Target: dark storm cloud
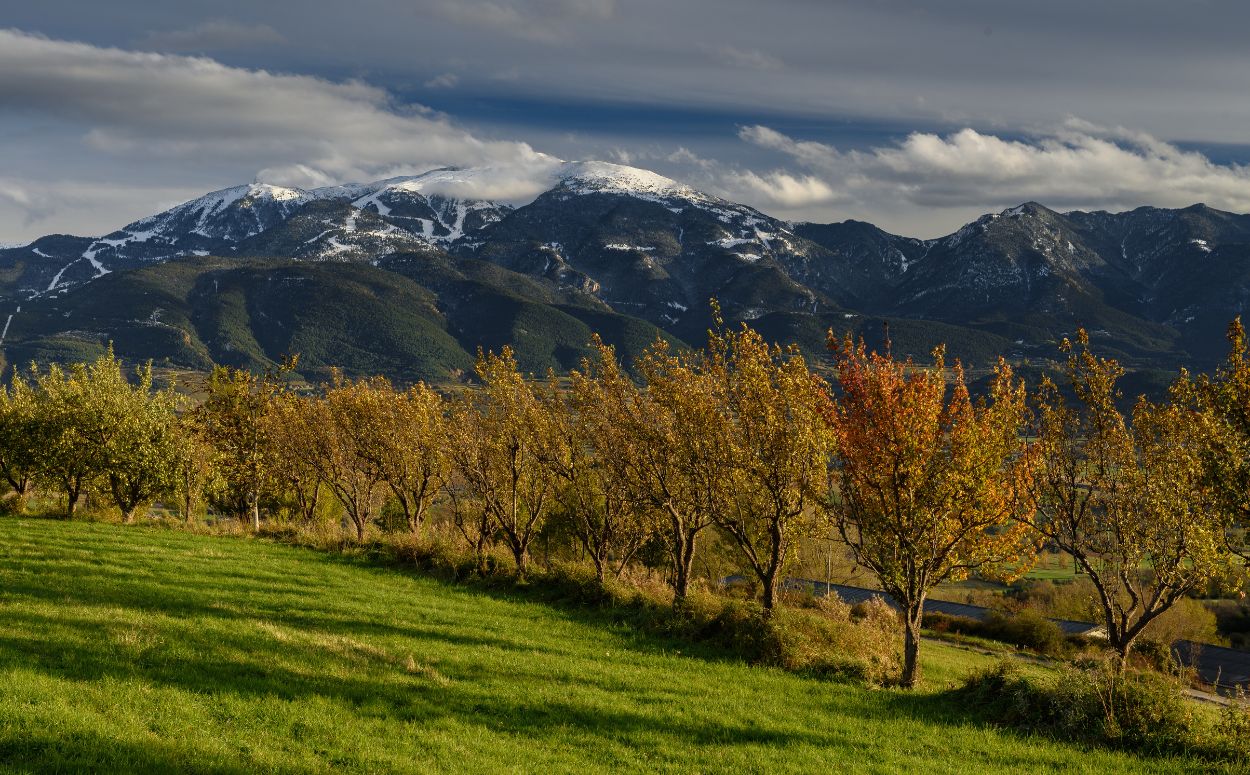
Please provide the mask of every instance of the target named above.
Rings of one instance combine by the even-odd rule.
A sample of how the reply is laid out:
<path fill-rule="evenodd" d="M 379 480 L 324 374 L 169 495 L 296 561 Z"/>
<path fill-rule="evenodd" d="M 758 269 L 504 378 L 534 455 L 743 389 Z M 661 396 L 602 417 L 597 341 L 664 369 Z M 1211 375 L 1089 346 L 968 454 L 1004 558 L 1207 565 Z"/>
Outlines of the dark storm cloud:
<path fill-rule="evenodd" d="M 135 192 L 134 200 L 104 208 L 115 218 L 126 205 L 142 215 L 144 186 L 162 194 L 231 183 L 266 168 L 303 183 L 414 165 L 533 153 L 627 159 L 797 218 L 868 217 L 909 232 L 937 232 L 1009 197 L 1035 195 L 1075 206 L 1166 204 L 1182 196 L 1245 209 L 1244 128 L 1250 124 L 1250 56 L 1244 43 L 1250 5 L 1238 2 L 1159 2 L 1151 0 L 1046 3 L 781 0 L 765 3 L 743 0 L 402 0 L 149 3 L 48 0 L 6 10 L 0 23 L 86 45 L 120 81 L 83 69 L 55 81 L 24 78 L 42 59 L 5 61 L 6 84 L 0 84 L 0 138 L 22 135 L 0 147 L 8 187 L 39 203 L 38 186 L 116 180 Z M 153 59 L 118 73 L 115 49 L 209 54 L 214 60 Z M 184 118 L 167 115 L 125 81 L 151 84 Z M 64 207 L 57 226 L 104 228 L 74 205 Z M 29 234 L 49 223 L 20 226 L 0 212 L 0 238 Z M 225 82 L 268 96 L 251 101 L 233 95 Z M 1222 166 L 1191 149 L 1226 148 Z M 448 105 L 449 117 L 424 111 L 425 102 Z M 630 110 L 645 120 L 612 120 Z M 959 158 L 960 167 L 943 166 L 938 158 Z"/>

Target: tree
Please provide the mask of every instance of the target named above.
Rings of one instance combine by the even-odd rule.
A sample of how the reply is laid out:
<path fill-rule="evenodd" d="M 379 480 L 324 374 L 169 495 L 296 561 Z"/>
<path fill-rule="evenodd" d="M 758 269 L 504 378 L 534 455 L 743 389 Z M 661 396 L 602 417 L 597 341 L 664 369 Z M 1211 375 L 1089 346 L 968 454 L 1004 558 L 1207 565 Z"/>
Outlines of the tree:
<path fill-rule="evenodd" d="M 114 503 L 122 513 L 125 522 L 132 522 L 139 509 L 160 496 L 173 492 L 176 485 L 177 453 L 175 422 L 179 399 L 173 389 L 155 390 L 151 363 L 136 370 L 133 384 L 126 378 L 122 363 L 110 350 L 91 364 L 76 364 L 65 370 L 55 364 L 43 373 L 32 367 L 33 394 L 23 394 L 25 382 L 15 382 L 12 395 L 23 401 L 33 398 L 33 438 L 37 440 L 38 467 L 44 477 L 56 482 L 66 494 L 67 514 L 72 518 L 84 491 L 101 477 L 106 480 Z"/>
<path fill-rule="evenodd" d="M 210 442 L 218 451 L 217 467 L 222 481 L 222 505 L 243 520 L 249 520 L 254 531 L 260 528 L 260 502 L 273 486 L 275 448 L 272 437 L 272 425 L 266 419 L 281 388 L 274 374 L 259 377 L 247 371 L 217 365 L 210 376 L 207 399 L 197 408 L 199 422 Z M 285 369 L 295 366 L 292 361 Z"/>
<path fill-rule="evenodd" d="M 571 371 L 567 395 L 552 386 L 546 397 L 547 409 L 553 420 L 552 444 L 543 452 L 543 459 L 560 482 L 556 492 L 561 514 L 593 562 L 599 582 L 603 583 L 609 570 L 618 578 L 653 530 L 646 508 L 635 499 L 629 485 L 629 459 L 633 448 L 626 421 L 620 409 L 637 401 L 637 388 L 620 369 L 614 351 L 596 336 L 593 343 L 598 353 L 597 360 L 583 359 L 580 370 Z"/>
<path fill-rule="evenodd" d="M 158 391 L 153 388 L 151 363 L 136 371 L 137 384 L 131 385 L 123 376 L 118 362 L 116 369 L 89 371 L 92 379 L 87 391 L 98 410 L 114 424 L 111 430 L 101 441 L 105 452 L 105 468 L 111 494 L 126 523 L 131 523 L 139 510 L 158 498 L 176 492 L 179 475 L 179 448 L 176 410 L 181 400 L 171 387 Z"/>
<path fill-rule="evenodd" d="M 682 605 L 689 593 L 693 564 L 701 533 L 713 524 L 715 515 L 723 510 L 720 502 L 727 494 L 729 463 L 726 442 L 731 431 L 718 394 L 720 386 L 704 366 L 704 353 L 674 353 L 666 341 L 657 339 L 635 364 L 646 382 L 645 390 L 635 396 L 623 391 L 613 398 L 611 413 L 625 425 L 630 442 L 627 459 L 629 475 L 634 495 L 650 506 L 665 526 L 662 532 L 671 560 L 675 607 Z"/>
<path fill-rule="evenodd" d="M 393 431 L 389 424 L 383 394 L 375 380 L 349 381 L 336 376 L 336 383 L 327 390 L 323 399 L 309 399 L 302 403 L 307 430 L 310 460 L 320 477 L 337 497 L 355 528 L 357 541 L 363 541 L 367 528 L 384 504 L 387 490 L 385 474 L 377 459 L 376 448 L 380 440 Z"/>
<path fill-rule="evenodd" d="M 455 410 L 452 435 L 448 448 L 465 491 L 462 495 L 467 502 L 477 502 L 512 552 L 518 575 L 523 578 L 527 570 L 530 543 L 552 511 L 555 480 L 550 471 L 540 460 L 539 451 L 549 443 L 546 439 L 552 431 L 550 419 L 533 387 L 519 372 L 510 348 L 505 347 L 499 355 L 479 353 L 476 371 L 483 387 L 476 393 L 466 391 Z"/>
<path fill-rule="evenodd" d="M 193 411 L 178 417 L 175 436 L 176 481 L 176 493 L 179 503 L 179 510 L 184 521 L 189 523 L 208 492 L 221 485 L 217 467 L 218 454 L 207 438 L 200 421 L 201 416 Z"/>
<path fill-rule="evenodd" d="M 109 441 L 123 420 L 113 410 L 117 409 L 99 400 L 101 394 L 92 387 L 114 379 L 120 379 L 120 365 L 111 352 L 91 364 L 74 364 L 67 370 L 54 363 L 44 373 L 32 364 L 31 377 L 38 395 L 36 419 L 40 476 L 61 489 L 66 498 L 66 515 L 72 519 L 84 492 L 107 471 Z"/>
<path fill-rule="evenodd" d="M 12 510 L 19 514 L 25 511 L 26 504 L 33 491 L 42 445 L 37 422 L 39 417 L 38 396 L 24 377 L 15 371 L 10 386 L 0 389 L 0 473 L 11 488 Z"/>
<path fill-rule="evenodd" d="M 1085 331 L 1079 331 L 1076 346 L 1065 340 L 1063 347 L 1069 354 L 1065 374 L 1080 408 L 1071 407 L 1055 383 L 1047 379 L 1040 386 L 1036 412 L 1037 470 L 1034 481 L 1037 510 L 1030 522 L 1048 540 L 1071 555 L 1095 587 L 1110 641 L 1123 663 L 1143 629 L 1187 594 L 1223 571 L 1227 564 L 1217 498 L 1203 465 L 1204 427 L 1197 413 L 1180 404 L 1159 404 L 1140 398 L 1133 409 L 1131 426 L 1115 403 L 1120 395 L 1115 383 L 1124 371 L 1117 362 L 1092 355 Z"/>
<path fill-rule="evenodd" d="M 767 614 L 774 608 L 783 570 L 794 553 L 796 542 L 813 529 L 813 507 L 825 497 L 833 438 L 826 421 L 831 406 L 826 383 L 810 371 L 797 348 L 770 347 L 757 332 L 744 325 L 738 332 L 713 332 L 708 345 L 708 366 L 723 387 L 724 411 L 730 424 L 727 434 L 721 441 L 728 454 L 728 476 L 722 485 L 727 497 L 717 499 L 716 522 L 737 544 L 762 585 L 762 606 Z"/>
<path fill-rule="evenodd" d="M 316 518 L 324 482 L 315 458 L 320 452 L 317 446 L 322 441 L 321 430 L 315 425 L 323 419 L 310 402 L 317 400 L 288 392 L 275 394 L 271 408 L 263 418 L 266 429 L 264 435 L 272 448 L 271 461 L 272 478 L 285 501 L 290 505 L 304 524 L 311 524 Z"/>
<path fill-rule="evenodd" d="M 1173 396 L 1178 403 L 1194 410 L 1204 432 L 1203 457 L 1204 470 L 1224 523 L 1225 539 L 1228 549 L 1246 559 L 1250 559 L 1250 546 L 1247 542 L 1247 529 L 1250 524 L 1250 358 L 1247 353 L 1246 334 L 1239 316 L 1230 324 L 1227 336 L 1231 347 L 1226 362 L 1213 376 L 1183 374 L 1173 387 Z"/>
<path fill-rule="evenodd" d="M 972 402 L 958 361 L 948 374 L 941 347 L 935 351 L 932 368 L 923 369 L 889 354 L 867 353 L 863 341 L 835 341 L 830 337 L 837 359 L 837 378 L 843 392 L 830 417 L 838 455 L 831 472 L 837 491 L 826 500 L 827 514 L 859 563 L 873 572 L 884 590 L 901 608 L 904 626 L 904 665 L 900 683 L 909 689 L 920 681 L 919 653 L 924 600 L 935 585 L 1019 559 L 1028 537 L 1023 525 L 1016 521 L 1027 509 L 1027 457 L 1020 436 L 1026 413 L 1026 391 L 1001 359 L 997 365 L 988 400 Z"/>
<path fill-rule="evenodd" d="M 385 419 L 389 432 L 379 439 L 376 453 L 386 481 L 402 510 L 409 529 L 414 536 L 419 536 L 429 510 L 443 488 L 448 476 L 450 466 L 446 446 L 448 431 L 445 401 L 438 393 L 423 383 L 419 383 L 402 392 L 394 391 L 387 382 L 378 382 L 378 389 L 383 391 Z"/>

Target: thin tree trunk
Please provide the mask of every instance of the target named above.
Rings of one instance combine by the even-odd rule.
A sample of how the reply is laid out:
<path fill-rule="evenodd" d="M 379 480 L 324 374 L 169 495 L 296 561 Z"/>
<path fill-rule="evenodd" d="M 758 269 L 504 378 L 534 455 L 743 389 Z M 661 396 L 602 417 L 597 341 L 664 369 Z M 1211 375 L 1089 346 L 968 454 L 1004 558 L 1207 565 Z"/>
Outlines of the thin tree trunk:
<path fill-rule="evenodd" d="M 768 572 L 762 579 L 762 605 L 765 616 L 771 616 L 775 606 L 777 597 L 778 575 L 775 570 Z"/>
<path fill-rule="evenodd" d="M 904 664 L 900 683 L 903 688 L 911 689 L 916 687 L 921 679 L 921 670 L 919 658 L 923 612 L 923 597 L 910 607 L 905 607 L 904 618 Z"/>
<path fill-rule="evenodd" d="M 601 552 L 592 550 L 591 554 L 592 560 L 595 566 L 597 580 L 600 586 L 604 585 L 606 578 L 606 557 L 602 556 Z"/>
<path fill-rule="evenodd" d="M 514 540 L 509 543 L 513 553 L 518 579 L 524 579 L 527 571 L 527 565 L 528 555 L 527 548 L 523 543 Z"/>
<path fill-rule="evenodd" d="M 67 486 L 66 490 L 67 498 L 67 519 L 74 519 L 80 496 L 80 487 Z"/>

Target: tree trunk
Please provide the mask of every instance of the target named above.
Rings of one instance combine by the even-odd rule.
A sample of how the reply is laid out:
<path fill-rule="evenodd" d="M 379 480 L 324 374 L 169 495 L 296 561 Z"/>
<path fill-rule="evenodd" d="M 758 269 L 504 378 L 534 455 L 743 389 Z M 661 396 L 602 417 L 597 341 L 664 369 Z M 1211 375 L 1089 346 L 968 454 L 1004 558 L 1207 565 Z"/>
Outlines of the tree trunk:
<path fill-rule="evenodd" d="M 1121 633 L 1112 644 L 1118 659 L 1118 670 L 1122 673 L 1126 667 L 1128 658 L 1131 652 L 1137 635 L 1129 635 Z"/>
<path fill-rule="evenodd" d="M 253 532 L 259 532 L 260 526 L 259 503 L 259 497 L 255 494 L 249 494 L 248 505 Z"/>
<path fill-rule="evenodd" d="M 904 664 L 900 683 L 903 688 L 910 689 L 915 688 L 921 680 L 921 669 L 919 661 L 919 655 L 921 640 L 921 630 L 923 614 L 923 598 L 913 606 L 905 607 L 904 614 Z"/>
<path fill-rule="evenodd" d="M 762 591 L 761 602 L 765 616 L 771 616 L 776 603 L 778 582 L 778 574 L 774 570 L 766 574 L 762 574 L 761 580 L 762 584 Z"/>
<path fill-rule="evenodd" d="M 512 541 L 510 544 L 514 557 L 518 579 L 524 579 L 527 571 L 527 564 L 528 556 L 527 547 L 519 541 Z"/>
<path fill-rule="evenodd" d="M 74 519 L 80 497 L 80 488 L 74 487 L 66 487 L 67 503 L 67 519 Z"/>
<path fill-rule="evenodd" d="M 696 532 L 682 529 L 677 531 L 675 535 L 677 545 L 673 549 L 674 561 L 674 606 L 678 607 L 683 603 L 688 594 L 696 542 Z"/>
<path fill-rule="evenodd" d="M 606 578 L 606 567 L 607 561 L 606 556 L 606 552 L 592 551 L 591 556 L 595 566 L 597 580 L 600 586 L 604 585 Z"/>
<path fill-rule="evenodd" d="M 487 537 L 486 526 L 483 525 L 474 544 L 475 557 L 477 565 L 477 572 L 480 577 L 484 577 L 487 575 L 486 554 Z"/>
<path fill-rule="evenodd" d="M 138 509 L 137 505 L 126 508 L 123 508 L 123 524 L 133 524 Z"/>
<path fill-rule="evenodd" d="M 358 543 L 363 543 L 365 531 L 365 524 L 363 520 L 359 519 L 353 519 L 356 529 L 357 539 Z"/>

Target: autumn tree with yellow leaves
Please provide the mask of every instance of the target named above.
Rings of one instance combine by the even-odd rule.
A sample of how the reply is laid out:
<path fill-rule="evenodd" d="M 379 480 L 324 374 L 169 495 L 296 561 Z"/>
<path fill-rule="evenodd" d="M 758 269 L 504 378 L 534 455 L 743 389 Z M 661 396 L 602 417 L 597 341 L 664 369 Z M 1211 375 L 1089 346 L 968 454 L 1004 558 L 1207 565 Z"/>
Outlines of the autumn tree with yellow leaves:
<path fill-rule="evenodd" d="M 1229 326 L 1227 336 L 1230 348 L 1226 361 L 1213 375 L 1191 375 L 1185 372 L 1173 388 L 1173 399 L 1194 411 L 1203 431 L 1203 465 L 1223 526 L 1226 544 L 1229 550 L 1245 559 L 1250 559 L 1250 543 L 1247 539 L 1250 531 L 1250 361 L 1245 330 L 1239 316 Z"/>
<path fill-rule="evenodd" d="M 512 551 L 518 575 L 524 577 L 528 566 L 531 543 L 555 507 L 556 480 L 550 468 L 542 463 L 541 453 L 554 427 L 533 384 L 520 373 L 511 349 L 506 347 L 498 354 L 480 352 L 475 371 L 482 384 L 479 390 L 465 392 L 454 412 L 447 447 L 462 487 L 461 499 L 476 508 Z"/>
<path fill-rule="evenodd" d="M 714 524 L 716 515 L 724 512 L 723 502 L 729 496 L 730 456 L 727 444 L 730 428 L 723 401 L 723 386 L 706 366 L 704 353 L 675 352 L 669 343 L 659 339 L 635 363 L 645 382 L 645 389 L 635 398 L 623 392 L 614 399 L 610 411 L 624 426 L 631 443 L 622 453 L 628 456 L 630 485 L 634 496 L 655 512 L 671 562 L 671 583 L 675 596 L 674 605 L 681 606 L 689 593 L 695 555 L 703 532 Z"/>
<path fill-rule="evenodd" d="M 44 372 L 32 366 L 29 378 L 33 391 L 32 439 L 36 445 L 37 469 L 41 477 L 58 488 L 65 494 L 67 515 L 72 518 L 84 493 L 103 479 L 125 522 L 131 521 L 141 507 L 174 490 L 176 483 L 176 409 L 178 399 L 171 389 L 155 390 L 150 363 L 136 371 L 134 384 L 128 380 L 122 364 L 110 350 L 93 362 L 63 368 L 54 363 Z M 15 385 L 12 395 L 22 395 L 27 388 Z"/>
<path fill-rule="evenodd" d="M 1130 422 L 1115 404 L 1120 395 L 1115 384 L 1124 371 L 1116 361 L 1092 354 L 1086 332 L 1080 331 L 1075 345 L 1065 340 L 1067 381 L 1077 400 L 1074 406 L 1053 381 L 1045 380 L 1039 389 L 1035 426 L 1037 468 L 1033 482 L 1037 509 L 1031 522 L 1044 537 L 1072 556 L 1094 585 L 1111 645 L 1123 661 L 1144 629 L 1187 594 L 1223 572 L 1230 557 L 1223 549 L 1224 534 L 1217 493 L 1209 481 L 1204 463 L 1205 429 L 1199 414 L 1180 403 L 1156 403 L 1140 398 L 1133 409 Z"/>
<path fill-rule="evenodd" d="M 379 443 L 392 432 L 387 404 L 390 387 L 383 379 L 346 380 L 336 375 L 335 382 L 326 391 L 323 399 L 306 401 L 304 419 L 308 440 L 308 461 L 342 505 L 355 530 L 357 541 L 363 541 L 367 530 L 384 505 L 389 493 L 385 471 L 377 453 Z"/>
<path fill-rule="evenodd" d="M 273 488 L 276 464 L 273 425 L 268 417 L 282 388 L 275 374 L 256 375 L 244 370 L 217 365 L 208 380 L 208 396 L 196 409 L 198 424 L 217 451 L 215 462 L 222 486 L 215 494 L 219 505 L 251 524 L 253 530 L 260 530 L 260 503 Z"/>
<path fill-rule="evenodd" d="M 717 388 L 727 432 L 719 441 L 726 453 L 726 476 L 721 485 L 724 494 L 714 501 L 716 524 L 734 540 L 761 585 L 761 601 L 765 613 L 773 611 L 785 567 L 792 560 L 798 540 L 814 532 L 816 507 L 825 497 L 834 438 L 826 421 L 831 407 L 827 383 L 811 372 L 798 349 L 770 346 L 757 332 L 744 325 L 738 331 L 712 332 L 705 362 Z"/>
<path fill-rule="evenodd" d="M 609 572 L 618 578 L 652 532 L 655 523 L 646 504 L 635 497 L 630 485 L 631 457 L 635 454 L 636 440 L 630 435 L 631 415 L 638 403 L 638 389 L 620 367 L 613 349 L 596 336 L 593 342 L 598 357 L 583 360 L 580 370 L 571 371 L 568 391 L 551 388 L 544 399 L 553 423 L 548 445 L 542 451 L 543 461 L 557 477 L 556 496 L 562 515 L 594 565 L 598 580 L 603 583 Z"/>
<path fill-rule="evenodd" d="M 24 512 L 28 501 L 34 490 L 36 476 L 39 470 L 42 447 L 38 426 L 39 412 L 38 396 L 29 383 L 21 374 L 15 371 L 11 382 L 8 386 L 0 387 L 0 473 L 10 488 L 10 510 L 19 514 Z"/>
<path fill-rule="evenodd" d="M 883 589 L 900 606 L 904 627 L 904 665 L 900 683 L 909 689 L 920 681 L 919 656 L 923 610 L 927 595 L 937 584 L 966 577 L 970 572 L 1021 561 L 1029 537 L 1020 519 L 1028 509 L 1028 457 L 1022 438 L 1027 403 L 1025 388 L 1000 359 L 986 400 L 972 401 L 959 362 L 948 370 L 940 347 L 927 369 L 887 353 L 868 353 L 862 341 L 832 339 L 841 394 L 829 418 L 837 451 L 831 475 L 834 490 L 825 501 L 826 513 L 860 565 L 872 571 Z"/>
<path fill-rule="evenodd" d="M 450 461 L 447 449 L 448 427 L 446 402 L 437 392 L 423 383 L 418 383 L 403 391 L 396 391 L 388 383 L 380 381 L 377 388 L 382 391 L 384 420 L 390 431 L 376 440 L 376 454 L 385 480 L 403 513 L 408 529 L 414 536 L 418 536 L 431 508 L 446 482 L 450 472 Z"/>

